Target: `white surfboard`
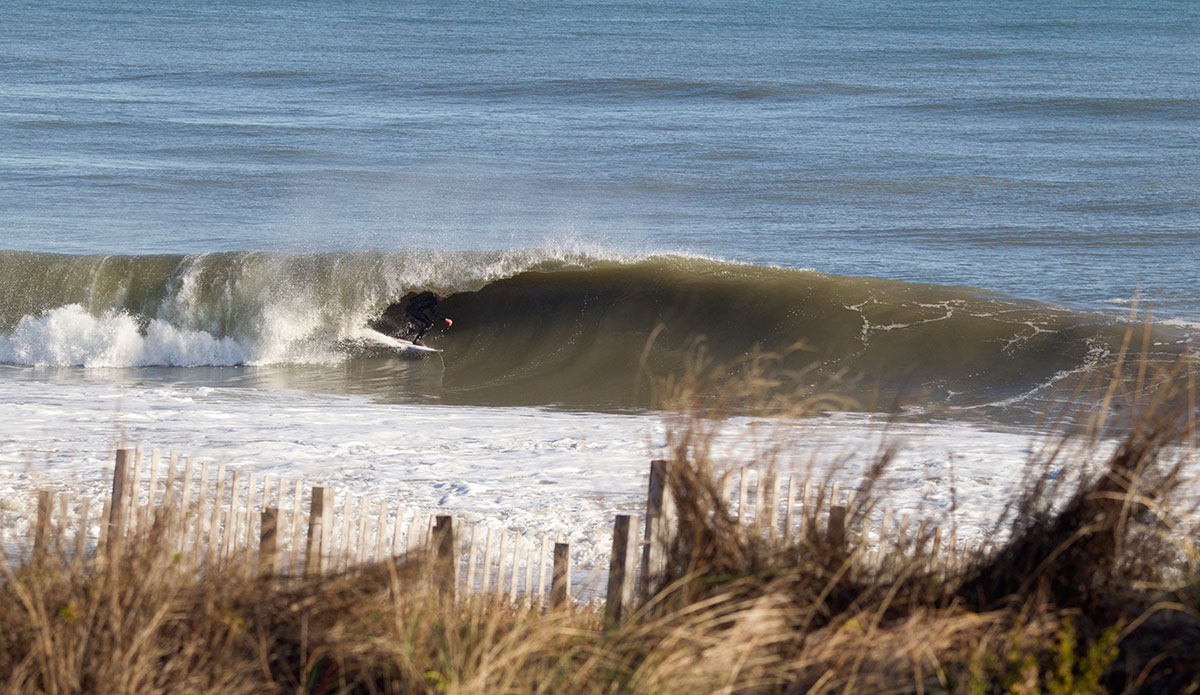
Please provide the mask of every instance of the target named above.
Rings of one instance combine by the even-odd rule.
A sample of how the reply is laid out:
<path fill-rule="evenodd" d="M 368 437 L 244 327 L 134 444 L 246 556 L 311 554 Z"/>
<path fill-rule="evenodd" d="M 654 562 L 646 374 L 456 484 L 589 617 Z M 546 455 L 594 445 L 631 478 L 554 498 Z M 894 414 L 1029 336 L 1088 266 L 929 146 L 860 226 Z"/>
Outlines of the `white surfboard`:
<path fill-rule="evenodd" d="M 415 344 L 408 340 L 387 335 L 369 328 L 364 328 L 355 333 L 355 337 L 371 344 L 375 344 L 404 352 L 433 353 L 440 353 L 442 350 L 422 345 Z"/>

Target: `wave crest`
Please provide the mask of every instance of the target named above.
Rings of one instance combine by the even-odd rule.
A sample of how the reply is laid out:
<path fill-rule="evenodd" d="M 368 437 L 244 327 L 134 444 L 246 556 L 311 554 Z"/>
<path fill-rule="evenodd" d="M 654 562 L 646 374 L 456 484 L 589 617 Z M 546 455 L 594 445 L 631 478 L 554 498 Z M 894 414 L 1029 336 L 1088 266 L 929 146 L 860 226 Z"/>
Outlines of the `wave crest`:
<path fill-rule="evenodd" d="M 789 355 L 782 368 L 851 376 L 864 398 L 887 399 L 903 394 L 922 403 L 966 407 L 1036 399 L 1101 366 L 1118 351 L 1129 324 L 1112 316 L 1072 311 L 967 288 L 824 275 L 813 271 L 736 264 L 709 259 L 667 255 L 630 258 L 535 250 L 488 253 L 359 253 L 298 256 L 258 252 L 169 257 L 78 257 L 1 252 L 0 270 L 29 280 L 0 290 L 0 361 L 21 365 L 132 367 L 149 366 L 326 364 L 382 359 L 347 342 L 366 325 L 394 330 L 407 294 L 429 288 L 449 295 L 442 310 L 456 320 L 453 330 L 436 332 L 427 340 L 444 350 L 445 373 L 436 380 L 445 402 L 632 406 L 649 337 L 656 336 L 647 364 L 656 375 L 680 369 L 695 338 L 703 335 L 716 362 L 732 361 L 754 350 Z M 1151 360 L 1172 361 L 1187 350 L 1188 328 L 1160 324 L 1153 328 Z"/>

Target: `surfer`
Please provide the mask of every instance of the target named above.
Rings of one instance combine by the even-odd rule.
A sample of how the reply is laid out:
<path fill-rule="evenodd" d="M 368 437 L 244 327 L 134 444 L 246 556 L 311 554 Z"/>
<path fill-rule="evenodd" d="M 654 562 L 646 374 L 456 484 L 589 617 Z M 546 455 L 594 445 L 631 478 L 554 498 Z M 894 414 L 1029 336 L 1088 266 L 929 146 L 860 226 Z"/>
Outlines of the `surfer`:
<path fill-rule="evenodd" d="M 410 300 L 405 308 L 405 315 L 418 326 L 418 331 L 412 339 L 413 344 L 420 344 L 421 338 L 434 326 L 435 322 L 429 315 L 445 321 L 448 327 L 453 326 L 453 321 L 439 313 L 436 308 L 438 302 L 444 300 L 445 296 L 427 291 L 417 295 Z"/>

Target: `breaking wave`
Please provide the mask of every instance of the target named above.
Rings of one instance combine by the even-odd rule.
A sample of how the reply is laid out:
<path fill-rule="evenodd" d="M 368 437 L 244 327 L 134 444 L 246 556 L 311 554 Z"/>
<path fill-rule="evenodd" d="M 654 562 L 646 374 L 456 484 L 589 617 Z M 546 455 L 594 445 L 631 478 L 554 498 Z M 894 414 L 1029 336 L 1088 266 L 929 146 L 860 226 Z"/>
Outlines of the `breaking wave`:
<path fill-rule="evenodd" d="M 429 289 L 449 295 L 441 310 L 456 320 L 453 329 L 437 331 L 426 340 L 445 352 L 427 368 L 443 370 L 436 384 L 447 402 L 632 406 L 643 361 L 658 375 L 679 368 L 699 335 L 716 362 L 730 361 L 756 350 L 792 355 L 782 366 L 844 376 L 877 401 L 902 393 L 923 403 L 969 408 L 1041 398 L 1076 376 L 1103 366 L 1118 351 L 1129 326 L 1118 318 L 1002 296 L 975 289 L 826 275 L 812 271 L 748 265 L 673 255 L 628 258 L 546 250 L 483 253 L 357 253 L 294 255 L 252 252 L 173 256 L 76 256 L 0 251 L 0 272 L 13 280 L 0 287 L 0 362 L 12 365 L 71 367 L 267 366 L 345 364 L 400 357 L 366 350 L 353 338 L 367 325 L 388 329 L 407 293 Z M 1192 326 L 1154 326 L 1149 359 L 1174 360 L 1186 350 Z"/>

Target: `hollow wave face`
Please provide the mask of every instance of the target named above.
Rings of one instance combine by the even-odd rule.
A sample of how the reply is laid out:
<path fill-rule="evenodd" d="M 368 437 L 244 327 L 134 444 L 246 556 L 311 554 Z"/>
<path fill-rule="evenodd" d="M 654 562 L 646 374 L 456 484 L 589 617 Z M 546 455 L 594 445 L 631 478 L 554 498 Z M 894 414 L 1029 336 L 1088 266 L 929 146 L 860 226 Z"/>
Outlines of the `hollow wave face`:
<path fill-rule="evenodd" d="M 400 356 L 367 349 L 354 338 L 367 326 L 392 331 L 403 319 L 403 298 L 416 291 L 431 290 L 448 295 L 440 310 L 456 320 L 452 329 L 437 328 L 425 341 L 443 350 L 440 360 L 418 368 L 439 370 L 436 398 L 453 403 L 621 407 L 650 405 L 647 377 L 679 373 L 699 338 L 715 363 L 730 363 L 756 350 L 785 356 L 778 369 L 805 373 L 814 385 L 835 377 L 868 408 L 889 409 L 913 404 L 964 409 L 1027 402 L 1039 402 L 1106 367 L 1119 349 L 1130 326 L 1110 316 L 1073 311 L 966 288 L 825 275 L 811 271 L 745 265 L 671 255 L 628 258 L 549 250 L 485 253 L 363 253 L 288 255 L 259 252 L 152 257 L 70 256 L 1 252 L 0 271 L 26 280 L 0 289 L 0 361 L 8 364 L 97 367 L 367 364 Z M 1150 328 L 1148 361 L 1172 362 L 1187 351 L 1187 328 L 1162 325 Z"/>

